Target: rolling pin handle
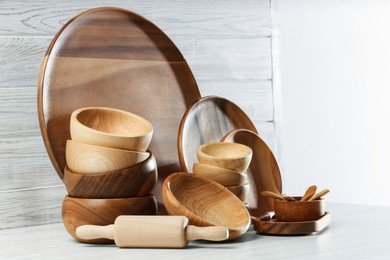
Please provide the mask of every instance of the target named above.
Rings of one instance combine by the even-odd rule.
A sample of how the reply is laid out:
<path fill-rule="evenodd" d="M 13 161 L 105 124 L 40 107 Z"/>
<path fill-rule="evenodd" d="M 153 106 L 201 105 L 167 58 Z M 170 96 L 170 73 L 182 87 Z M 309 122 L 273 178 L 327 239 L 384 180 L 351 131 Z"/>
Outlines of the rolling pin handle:
<path fill-rule="evenodd" d="M 191 225 L 186 226 L 186 239 L 189 241 L 201 239 L 204 240 L 217 241 L 221 241 L 225 240 L 229 237 L 229 233 L 227 228 L 220 226 L 199 227 Z"/>
<path fill-rule="evenodd" d="M 97 239 L 104 238 L 114 240 L 114 225 L 112 224 L 110 225 L 105 226 L 89 225 L 84 225 L 77 227 L 76 232 L 76 236 L 82 239 Z"/>

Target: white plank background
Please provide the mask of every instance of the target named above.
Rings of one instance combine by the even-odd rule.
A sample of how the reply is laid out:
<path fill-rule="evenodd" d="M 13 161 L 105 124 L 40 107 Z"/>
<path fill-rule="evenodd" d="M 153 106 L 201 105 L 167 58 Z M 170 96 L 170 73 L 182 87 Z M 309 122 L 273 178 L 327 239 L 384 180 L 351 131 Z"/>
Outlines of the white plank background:
<path fill-rule="evenodd" d="M 42 59 L 51 40 L 64 23 L 77 14 L 90 8 L 101 6 L 113 6 L 125 8 L 138 13 L 150 20 L 166 32 L 179 48 L 188 62 L 198 83 L 202 95 L 217 95 L 225 97 L 240 105 L 255 123 L 261 135 L 274 151 L 278 151 L 278 137 L 275 133 L 274 114 L 271 43 L 271 13 L 269 0 L 248 0 L 244 2 L 232 0 L 215 0 L 181 1 L 177 0 L 109 1 L 78 0 L 74 1 L 22 0 L 0 1 L 0 213 L 0 229 L 61 222 L 61 204 L 66 191 L 50 163 L 40 133 L 36 105 L 37 83 Z"/>

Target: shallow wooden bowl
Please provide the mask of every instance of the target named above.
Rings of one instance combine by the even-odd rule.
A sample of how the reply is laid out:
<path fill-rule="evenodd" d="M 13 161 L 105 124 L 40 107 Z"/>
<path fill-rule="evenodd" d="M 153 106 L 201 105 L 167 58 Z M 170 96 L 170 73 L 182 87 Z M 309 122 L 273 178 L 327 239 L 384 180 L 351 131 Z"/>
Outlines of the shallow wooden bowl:
<path fill-rule="evenodd" d="M 95 174 L 111 172 L 127 168 L 146 160 L 150 156 L 149 152 L 132 151 L 93 145 L 70 140 L 68 140 L 66 147 L 66 160 L 68 168 L 72 171 L 87 174 Z"/>
<path fill-rule="evenodd" d="M 138 115 L 122 110 L 103 107 L 88 107 L 75 110 L 71 115 L 70 122 L 70 129 L 71 139 L 75 141 L 107 147 L 137 151 L 146 151 L 151 141 L 153 133 L 153 126 L 149 121 Z"/>
<path fill-rule="evenodd" d="M 177 215 L 186 216 L 191 224 L 198 226 L 223 226 L 229 229 L 229 239 L 233 239 L 238 237 L 247 231 L 251 221 L 250 216 L 244 204 L 235 196 L 224 187 L 218 183 L 210 181 L 204 178 L 194 176 L 193 174 L 183 173 L 174 173 L 167 177 L 163 183 L 162 192 L 162 196 L 165 207 L 170 215 Z"/>
<path fill-rule="evenodd" d="M 249 184 L 246 184 L 242 185 L 232 186 L 226 187 L 226 188 L 239 198 L 241 201 L 245 203 L 247 200 L 249 192 Z"/>
<path fill-rule="evenodd" d="M 207 164 L 232 170 L 237 171 L 241 173 L 246 171 L 251 161 L 252 155 L 252 150 L 247 146 L 240 144 L 236 143 L 220 142 L 212 142 L 214 143 L 205 144 L 198 147 L 197 152 L 198 161 L 203 164 Z"/>
<path fill-rule="evenodd" d="M 312 221 L 320 219 L 325 213 L 325 202 L 323 199 L 319 199 L 311 201 L 300 201 L 301 197 L 294 197 L 297 201 L 288 201 L 275 199 L 274 204 L 274 208 L 275 214 L 278 220 L 278 221 L 289 222 L 293 222 Z"/>
<path fill-rule="evenodd" d="M 199 177 L 203 177 L 216 182 L 226 187 L 230 186 L 234 186 L 246 184 L 247 182 L 247 178 L 246 174 L 231 170 L 211 165 L 205 164 L 195 163 L 193 166 L 193 174 Z"/>
<path fill-rule="evenodd" d="M 90 240 L 82 239 L 76 236 L 76 228 L 82 225 L 92 224 L 93 225 L 106 225 L 113 224 L 116 218 L 121 215 L 157 215 L 157 203 L 154 196 L 127 198 L 103 199 L 85 199 L 66 196 L 64 199 L 62 207 L 62 217 L 65 228 L 72 237 L 81 242 L 92 243 L 113 243 L 113 240 L 103 239 L 96 239 Z"/>
<path fill-rule="evenodd" d="M 69 195 L 73 197 L 84 198 L 124 198 L 149 195 L 151 191 L 154 187 L 157 181 L 157 168 L 156 161 L 153 155 L 150 152 L 150 156 L 144 161 L 140 163 L 122 170 L 99 174 L 82 174 L 71 171 L 68 167 L 65 167 L 64 174 L 64 183 Z"/>

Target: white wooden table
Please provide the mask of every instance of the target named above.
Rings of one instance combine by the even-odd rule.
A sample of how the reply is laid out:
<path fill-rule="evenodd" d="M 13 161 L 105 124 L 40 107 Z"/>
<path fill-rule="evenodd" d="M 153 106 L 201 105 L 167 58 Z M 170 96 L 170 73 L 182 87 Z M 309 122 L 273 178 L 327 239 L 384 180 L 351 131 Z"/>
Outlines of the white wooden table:
<path fill-rule="evenodd" d="M 387 236 L 390 230 L 390 207 L 384 207 L 328 203 L 326 208 L 332 215 L 332 223 L 320 233 L 307 236 L 270 236 L 260 235 L 251 229 L 244 235 L 235 241 L 222 243 L 198 242 L 191 242 L 187 249 L 120 249 L 112 245 L 102 245 L 82 244 L 72 239 L 66 232 L 61 223 L 41 226 L 0 230 L 0 259 L 198 259 L 202 260 L 209 259 L 318 259 L 390 259 L 390 241 Z"/>

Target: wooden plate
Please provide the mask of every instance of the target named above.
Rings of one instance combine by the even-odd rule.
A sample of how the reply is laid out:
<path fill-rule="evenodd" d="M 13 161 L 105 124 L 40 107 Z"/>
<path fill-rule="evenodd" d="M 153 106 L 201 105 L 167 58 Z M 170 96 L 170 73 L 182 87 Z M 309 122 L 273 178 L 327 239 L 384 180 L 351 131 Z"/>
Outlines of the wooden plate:
<path fill-rule="evenodd" d="M 272 152 L 268 146 L 260 137 L 257 133 L 244 129 L 237 129 L 239 130 L 234 130 L 225 135 L 221 140 L 225 142 L 233 142 L 243 144 L 249 146 L 252 150 L 253 154 L 251 163 L 247 171 L 249 187 L 249 192 L 247 201 L 248 203 L 248 208 L 252 216 L 257 217 L 274 210 L 274 199 L 259 195 L 263 191 L 271 191 L 281 193 L 282 189 L 282 184 L 280 172 L 277 162 Z"/>
<path fill-rule="evenodd" d="M 150 121 L 154 128 L 154 135 L 149 148 L 156 158 L 160 183 L 156 187 L 155 194 L 160 202 L 162 181 L 170 173 L 180 171 L 177 150 L 177 133 L 182 116 L 190 106 L 200 99 L 200 94 L 195 80 L 183 56 L 171 40 L 156 26 L 144 18 L 127 10 L 115 8 L 95 8 L 82 13 L 73 18 L 60 30 L 51 43 L 44 59 L 38 86 L 38 109 L 41 131 L 48 154 L 60 178 L 64 177 L 63 171 L 65 166 L 65 141 L 70 138 L 69 121 L 71 112 L 81 107 L 98 106 L 110 107 L 125 110 L 142 116 Z"/>
<path fill-rule="evenodd" d="M 232 130 L 242 128 L 251 130 L 257 132 L 256 128 L 250 119 L 241 108 L 229 100 L 219 97 L 213 96 L 209 96 L 203 98 L 189 108 L 183 117 L 179 129 L 178 144 L 179 158 L 182 169 L 187 172 L 191 172 L 194 163 L 198 162 L 196 152 L 198 146 L 204 144 L 212 142 L 218 142 L 227 133 Z"/>
<path fill-rule="evenodd" d="M 323 230 L 327 226 L 331 223 L 331 213 L 327 212 L 319 219 L 314 221 L 294 222 L 279 222 L 275 217 L 274 212 L 270 212 L 261 217 L 252 219 L 254 226 L 254 230 L 262 234 L 277 235 L 306 235 Z"/>

